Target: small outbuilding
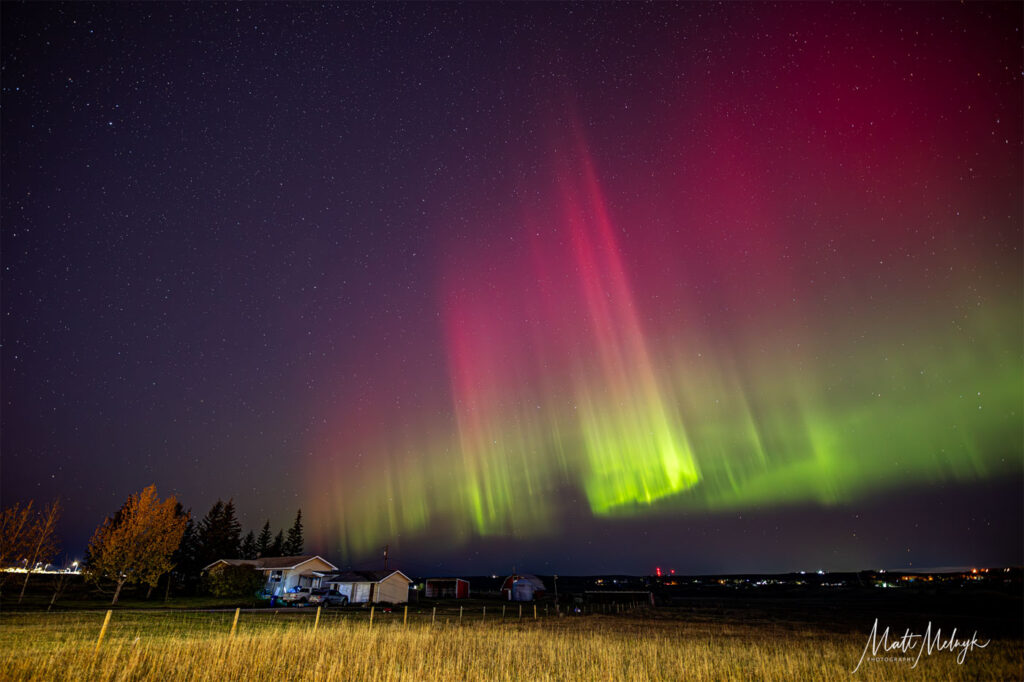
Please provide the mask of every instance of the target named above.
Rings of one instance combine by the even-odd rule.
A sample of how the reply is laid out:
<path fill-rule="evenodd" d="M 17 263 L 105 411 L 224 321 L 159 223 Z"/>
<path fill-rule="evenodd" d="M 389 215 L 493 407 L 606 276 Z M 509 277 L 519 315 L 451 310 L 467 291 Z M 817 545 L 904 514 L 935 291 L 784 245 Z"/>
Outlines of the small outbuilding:
<path fill-rule="evenodd" d="M 407 603 L 409 594 L 409 586 L 413 581 L 399 570 L 384 570 L 382 571 L 347 571 L 321 574 L 321 584 L 333 588 L 347 597 L 350 603 Z"/>
<path fill-rule="evenodd" d="M 424 596 L 429 599 L 465 599 L 470 597 L 470 585 L 469 581 L 459 578 L 430 578 L 425 581 L 424 590 Z"/>
<path fill-rule="evenodd" d="M 542 596 L 547 592 L 543 581 L 531 574 L 514 574 L 507 577 L 503 583 L 501 589 L 502 598 L 511 601 L 532 601 Z"/>

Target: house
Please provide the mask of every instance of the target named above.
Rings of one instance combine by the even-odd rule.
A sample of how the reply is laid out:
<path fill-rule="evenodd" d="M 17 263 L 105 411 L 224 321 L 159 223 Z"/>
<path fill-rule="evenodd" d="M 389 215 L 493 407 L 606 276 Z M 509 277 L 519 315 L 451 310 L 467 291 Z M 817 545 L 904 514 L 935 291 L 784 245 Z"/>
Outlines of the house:
<path fill-rule="evenodd" d="M 413 581 L 400 571 L 394 570 L 383 570 L 381 571 L 346 571 L 320 574 L 321 584 L 337 590 L 348 598 L 350 603 L 407 603 L 409 595 L 409 586 Z"/>
<path fill-rule="evenodd" d="M 242 566 L 249 566 L 264 573 L 266 580 L 265 592 L 270 595 L 279 596 L 296 587 L 304 587 L 315 588 L 320 586 L 322 573 L 339 570 L 338 568 L 318 555 L 303 555 L 299 556 L 275 557 L 265 557 L 257 559 L 220 559 L 203 568 L 204 573 L 219 565 Z"/>
<path fill-rule="evenodd" d="M 429 599 L 451 599 L 449 598 L 462 599 L 469 598 L 470 592 L 470 583 L 466 580 L 459 578 L 430 578 L 425 581 L 424 592 L 424 596 Z"/>
<path fill-rule="evenodd" d="M 546 591 L 543 581 L 531 574 L 514 574 L 507 577 L 503 583 L 501 589 L 502 598 L 512 601 L 531 601 L 544 595 Z"/>

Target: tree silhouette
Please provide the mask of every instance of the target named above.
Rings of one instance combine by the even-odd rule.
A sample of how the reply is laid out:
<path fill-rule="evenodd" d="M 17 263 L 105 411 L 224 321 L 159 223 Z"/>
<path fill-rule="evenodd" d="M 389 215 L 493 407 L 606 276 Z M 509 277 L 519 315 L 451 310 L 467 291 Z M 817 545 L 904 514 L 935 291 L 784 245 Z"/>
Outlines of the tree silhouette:
<path fill-rule="evenodd" d="M 240 556 L 244 559 L 255 559 L 257 553 L 255 536 L 253 531 L 249 531 L 241 543 Z"/>
<path fill-rule="evenodd" d="M 279 531 L 269 551 L 269 556 L 282 556 L 284 553 L 284 545 L 285 543 L 283 531 Z"/>
<path fill-rule="evenodd" d="M 171 560 L 174 566 L 168 579 L 167 589 L 165 593 L 165 601 L 169 599 L 172 578 L 176 576 L 182 585 L 187 589 L 193 589 L 199 580 L 201 568 L 197 526 L 191 515 L 191 510 L 184 511 L 179 503 L 176 507 L 176 514 L 183 516 L 187 519 L 183 534 L 178 547 L 172 555 Z"/>
<path fill-rule="evenodd" d="M 18 503 L 4 509 L 0 515 L 0 585 L 13 574 L 3 569 L 21 566 L 27 553 L 33 524 L 33 502 L 29 501 L 25 506 Z"/>
<path fill-rule="evenodd" d="M 215 559 L 224 558 L 240 558 L 241 534 L 241 525 L 237 518 L 233 499 L 230 499 L 224 506 L 223 521 L 223 545 L 222 549 L 224 556 L 215 557 Z"/>
<path fill-rule="evenodd" d="M 302 554 L 304 546 L 303 530 L 301 509 L 299 509 L 293 525 L 288 531 L 287 538 L 283 547 L 285 555 L 298 555 Z"/>
<path fill-rule="evenodd" d="M 43 510 L 33 521 L 30 531 L 26 548 L 27 569 L 18 601 L 21 602 L 24 596 L 31 573 L 39 563 L 46 564 L 57 553 L 56 527 L 61 511 L 61 506 L 58 500 L 55 500 Z"/>
<path fill-rule="evenodd" d="M 267 520 L 257 540 L 257 558 L 265 556 L 268 556 L 272 545 L 272 533 L 271 533 L 269 520 Z"/>
<path fill-rule="evenodd" d="M 198 525 L 198 539 L 200 563 L 200 569 L 220 559 L 235 559 L 240 557 L 240 545 L 241 527 L 236 517 L 234 503 L 230 499 L 226 504 L 219 498 L 207 514 Z"/>

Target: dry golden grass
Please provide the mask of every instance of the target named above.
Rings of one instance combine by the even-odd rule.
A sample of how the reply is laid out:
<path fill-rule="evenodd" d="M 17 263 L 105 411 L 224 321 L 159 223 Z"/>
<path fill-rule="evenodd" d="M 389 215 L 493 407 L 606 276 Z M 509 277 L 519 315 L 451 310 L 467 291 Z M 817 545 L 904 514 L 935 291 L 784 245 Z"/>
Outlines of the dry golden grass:
<path fill-rule="evenodd" d="M 838 634 L 783 625 L 746 625 L 741 622 L 703 623 L 635 617 L 595 616 L 479 622 L 479 615 L 462 623 L 447 615 L 433 625 L 421 616 L 403 627 L 401 614 L 381 615 L 371 628 L 364 613 L 347 617 L 326 614 L 315 633 L 311 614 L 276 617 L 269 613 L 242 613 L 236 637 L 229 637 L 231 613 L 116 613 L 99 653 L 94 652 L 103 614 L 5 614 L 0 620 L 0 677 L 15 680 L 299 680 L 586 680 L 850 680 L 868 634 Z M 916 670 L 899 663 L 866 663 L 852 679 L 882 680 L 975 679 L 1021 679 L 1022 673 L 1021 642 L 1002 640 L 970 653 L 962 666 L 947 653 L 924 656 Z"/>

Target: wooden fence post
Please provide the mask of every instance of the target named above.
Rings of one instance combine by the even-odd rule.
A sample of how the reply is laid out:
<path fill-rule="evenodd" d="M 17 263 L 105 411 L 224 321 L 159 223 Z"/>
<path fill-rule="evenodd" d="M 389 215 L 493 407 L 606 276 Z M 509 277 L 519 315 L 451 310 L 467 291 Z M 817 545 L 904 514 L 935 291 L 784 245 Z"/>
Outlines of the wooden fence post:
<path fill-rule="evenodd" d="M 403 626 L 407 626 L 407 620 L 408 606 L 406 605 L 404 606 L 403 617 Z"/>
<path fill-rule="evenodd" d="M 503 604 L 502 607 L 502 619 L 503 621 L 505 617 L 506 605 Z"/>
<path fill-rule="evenodd" d="M 112 610 L 107 610 L 96 645 L 94 653 L 99 651 L 100 646 L 103 640 L 109 624 L 112 614 Z"/>
<path fill-rule="evenodd" d="M 323 607 L 318 605 L 316 613 L 316 616 L 314 624 L 314 631 L 317 630 L 317 629 L 321 614 L 321 608 Z"/>
<path fill-rule="evenodd" d="M 459 623 L 461 626 L 463 614 L 463 606 L 460 605 L 459 618 Z"/>
<path fill-rule="evenodd" d="M 484 605 L 483 608 L 482 622 L 484 622 L 486 619 L 486 605 Z"/>
<path fill-rule="evenodd" d="M 240 612 L 240 608 L 236 608 L 230 634 L 232 638 L 235 634 L 236 630 Z"/>
<path fill-rule="evenodd" d="M 533 615 L 535 621 L 537 618 L 537 607 L 536 602 L 533 606 Z"/>
<path fill-rule="evenodd" d="M 436 611 L 436 607 L 435 605 L 432 609 L 431 623 L 432 627 L 435 623 Z"/>
<path fill-rule="evenodd" d="M 518 618 L 521 619 L 522 615 L 522 605 L 520 602 L 519 607 Z"/>
<path fill-rule="evenodd" d="M 370 626 L 372 627 L 374 615 L 374 611 L 375 607 L 374 605 L 371 605 L 370 617 L 369 622 Z"/>

